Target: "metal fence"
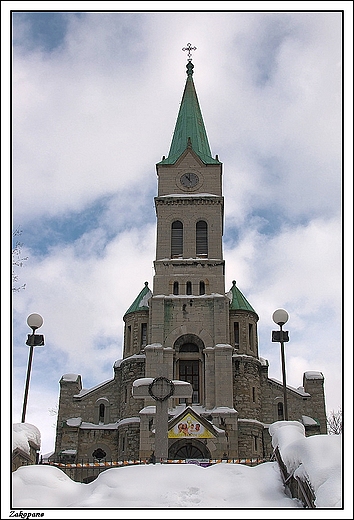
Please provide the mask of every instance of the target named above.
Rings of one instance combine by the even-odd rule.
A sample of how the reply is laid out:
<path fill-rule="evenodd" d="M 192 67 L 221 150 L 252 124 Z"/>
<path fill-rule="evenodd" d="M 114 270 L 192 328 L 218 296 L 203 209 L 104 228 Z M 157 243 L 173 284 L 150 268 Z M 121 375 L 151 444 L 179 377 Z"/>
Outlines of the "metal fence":
<path fill-rule="evenodd" d="M 114 468 L 124 467 L 132 465 L 140 465 L 160 463 L 161 464 L 195 464 L 203 467 L 207 467 L 212 465 L 221 463 L 244 464 L 250 466 L 254 466 L 269 461 L 269 459 L 251 458 L 245 458 L 241 459 L 182 459 L 178 460 L 166 459 L 162 459 L 153 463 L 148 459 L 129 460 L 119 461 L 108 461 L 106 460 L 94 462 L 87 462 L 83 461 L 74 463 L 65 463 L 60 461 L 56 462 L 56 461 L 45 462 L 44 464 L 57 467 L 73 480 L 78 482 L 87 483 L 91 482 L 97 478 L 100 473 L 109 469 Z"/>
<path fill-rule="evenodd" d="M 308 480 L 304 480 L 294 476 L 293 473 L 289 474 L 286 466 L 282 459 L 280 452 L 277 446 L 274 451 L 274 456 L 279 466 L 284 484 L 289 490 L 293 498 L 298 498 L 303 504 L 305 508 L 316 508 L 315 503 L 316 497 L 314 492 L 309 481 Z"/>

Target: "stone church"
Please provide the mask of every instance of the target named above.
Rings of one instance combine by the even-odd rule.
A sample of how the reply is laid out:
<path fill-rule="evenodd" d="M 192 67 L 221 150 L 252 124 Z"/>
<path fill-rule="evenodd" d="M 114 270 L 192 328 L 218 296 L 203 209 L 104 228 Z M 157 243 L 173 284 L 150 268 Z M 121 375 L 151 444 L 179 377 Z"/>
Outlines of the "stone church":
<path fill-rule="evenodd" d="M 283 388 L 280 382 L 268 377 L 268 362 L 259 355 L 257 328 L 258 314 L 234 282 L 225 291 L 223 248 L 223 217 L 222 164 L 217 156 L 212 156 L 193 78 L 193 64 L 189 54 L 186 82 L 169 152 L 157 165 L 158 191 L 155 201 L 157 224 L 156 254 L 152 289 L 143 281 L 141 290 L 124 315 L 124 341 L 123 358 L 114 362 L 112 379 L 89 389 L 83 389 L 81 375 L 67 373 L 61 377 L 55 451 L 51 459 L 66 462 L 108 460 L 117 461 L 148 458 L 155 449 L 155 401 L 150 397 L 136 400 L 131 393 L 136 379 L 164 377 L 172 381 L 182 380 L 191 383 L 193 390 L 191 398 L 168 398 L 168 459 L 268 458 L 272 452 L 268 425 L 284 418 Z M 327 432 L 323 376 L 320 371 L 304 372 L 302 385 L 297 388 L 287 386 L 287 404 L 289 420 L 302 421 L 308 435 Z"/>

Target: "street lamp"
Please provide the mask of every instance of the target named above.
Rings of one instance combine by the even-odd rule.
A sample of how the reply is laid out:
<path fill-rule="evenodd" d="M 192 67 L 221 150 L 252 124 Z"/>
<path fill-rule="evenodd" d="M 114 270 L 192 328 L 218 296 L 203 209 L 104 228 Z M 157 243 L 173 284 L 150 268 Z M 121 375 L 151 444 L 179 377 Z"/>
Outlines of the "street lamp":
<path fill-rule="evenodd" d="M 280 342 L 281 346 L 281 354 L 282 372 L 283 384 L 284 418 L 287 422 L 288 419 L 287 397 L 286 384 L 286 376 L 285 361 L 284 342 L 289 342 L 289 335 L 288 331 L 283 331 L 282 326 L 288 321 L 289 317 L 288 313 L 283 309 L 277 309 L 273 314 L 272 318 L 275 323 L 279 325 L 280 329 L 279 331 L 272 331 L 272 342 Z"/>
<path fill-rule="evenodd" d="M 29 387 L 31 370 L 34 348 L 36 346 L 44 346 L 44 335 L 35 334 L 35 331 L 42 326 L 43 322 L 43 317 L 35 313 L 28 316 L 27 321 L 28 326 L 32 329 L 32 334 L 28 334 L 26 344 L 30 347 L 26 380 L 22 413 L 22 417 L 21 422 L 24 423 L 25 419 L 27 403 Z"/>

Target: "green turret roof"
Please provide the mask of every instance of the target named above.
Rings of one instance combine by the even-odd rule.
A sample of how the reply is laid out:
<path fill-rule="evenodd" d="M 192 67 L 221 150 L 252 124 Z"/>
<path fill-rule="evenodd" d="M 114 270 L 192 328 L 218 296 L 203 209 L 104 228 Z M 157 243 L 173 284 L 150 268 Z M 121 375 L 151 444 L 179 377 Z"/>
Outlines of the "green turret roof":
<path fill-rule="evenodd" d="M 148 310 L 149 308 L 147 302 L 148 304 L 148 300 L 152 295 L 152 293 L 148 286 L 148 282 L 145 282 L 145 286 L 144 287 L 132 304 L 126 312 L 125 315 L 136 311 Z"/>
<path fill-rule="evenodd" d="M 234 279 L 233 284 L 233 285 L 228 294 L 228 295 L 230 299 L 230 310 L 245 310 L 250 311 L 256 314 L 256 312 L 252 307 L 236 285 L 236 281 Z"/>
<path fill-rule="evenodd" d="M 220 164 L 220 161 L 212 157 L 204 124 L 192 76 L 194 66 L 189 59 L 187 66 L 187 79 L 177 119 L 168 157 L 163 159 L 159 164 L 174 164 L 181 155 L 187 148 L 191 148 L 205 164 Z"/>

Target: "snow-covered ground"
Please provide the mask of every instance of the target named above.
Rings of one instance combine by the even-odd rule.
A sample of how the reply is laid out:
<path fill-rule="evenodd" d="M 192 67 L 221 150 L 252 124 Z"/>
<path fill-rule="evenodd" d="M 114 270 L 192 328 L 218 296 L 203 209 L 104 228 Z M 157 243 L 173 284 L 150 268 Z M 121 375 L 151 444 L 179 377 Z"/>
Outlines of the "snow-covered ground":
<path fill-rule="evenodd" d="M 52 508 L 44 514 L 48 518 L 64 518 L 75 509 L 74 517 L 86 518 L 90 516 L 78 516 L 78 510 L 99 509 L 110 508 L 147 509 L 232 509 L 238 508 L 255 509 L 302 509 L 302 504 L 288 495 L 283 485 L 277 462 L 267 462 L 251 468 L 243 464 L 220 463 L 205 468 L 194 464 L 171 464 L 137 465 L 109 469 L 101 473 L 98 478 L 89 484 L 74 482 L 56 467 L 45 465 L 37 465 L 22 467 L 13 473 L 13 507 L 25 510 L 29 508 L 36 510 Z M 300 475 L 306 475 L 312 484 L 317 498 L 316 506 L 320 508 L 332 508 L 332 517 L 336 517 L 333 510 L 341 507 L 341 436 L 318 435 L 306 438 L 302 424 L 295 422 L 276 422 L 270 428 L 274 447 L 278 445 L 289 472 L 294 471 Z M 59 510 L 59 516 L 50 516 L 51 512 Z M 140 518 L 133 516 L 129 513 L 129 517 Z M 140 517 L 150 517 L 144 514 Z"/>
<path fill-rule="evenodd" d="M 218 464 L 205 468 L 191 464 L 163 464 L 130 466 L 109 469 L 100 474 L 98 478 L 89 484 L 75 483 L 58 468 L 42 465 L 19 468 L 14 475 L 14 507 L 40 509 L 45 507 L 90 508 L 262 508 L 300 508 L 301 504 L 285 495 L 278 467 L 276 462 L 270 462 L 253 467 L 237 464 Z"/>

